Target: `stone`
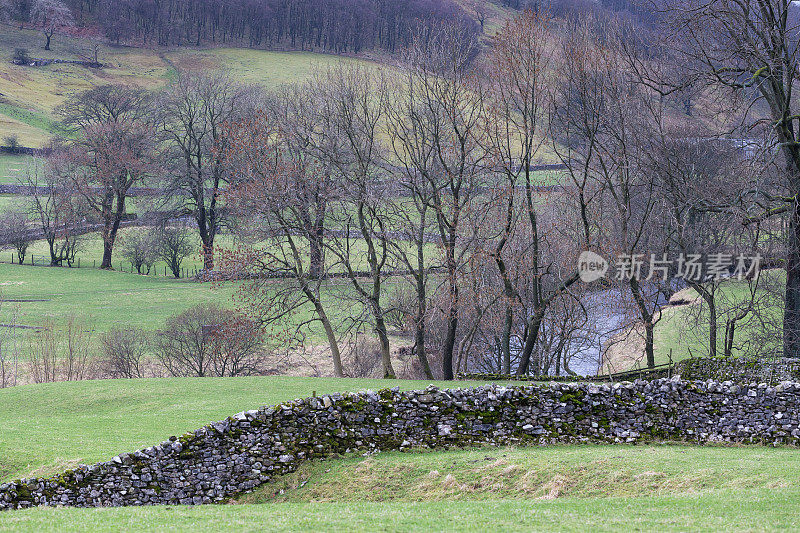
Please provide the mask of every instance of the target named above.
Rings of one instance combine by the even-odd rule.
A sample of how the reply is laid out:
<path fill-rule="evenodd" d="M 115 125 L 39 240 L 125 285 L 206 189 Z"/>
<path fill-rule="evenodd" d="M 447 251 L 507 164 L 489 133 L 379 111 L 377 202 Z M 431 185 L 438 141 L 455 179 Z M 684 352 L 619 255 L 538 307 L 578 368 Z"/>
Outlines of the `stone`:
<path fill-rule="evenodd" d="M 318 458 L 350 451 L 370 455 L 381 449 L 406 449 L 412 446 L 434 448 L 460 442 L 467 444 L 548 444 L 558 442 L 635 442 L 664 434 L 672 440 L 800 445 L 800 384 L 787 381 L 773 387 L 759 382 L 744 388 L 731 382 L 661 380 L 613 384 L 561 384 L 446 390 L 430 387 L 422 391 L 401 392 L 393 389 L 390 402 L 386 391 L 329 395 L 243 412 L 195 431 L 191 439 L 176 438 L 131 454 L 120 454 L 108 462 L 79 467 L 73 474 L 74 486 L 56 480 L 34 478 L 0 485 L 0 510 L 24 508 L 34 505 L 95 506 L 174 504 L 198 505 L 223 501 L 235 493 L 246 492 L 280 474 L 293 471 L 307 458 Z M 565 401 L 565 393 L 582 399 Z"/>

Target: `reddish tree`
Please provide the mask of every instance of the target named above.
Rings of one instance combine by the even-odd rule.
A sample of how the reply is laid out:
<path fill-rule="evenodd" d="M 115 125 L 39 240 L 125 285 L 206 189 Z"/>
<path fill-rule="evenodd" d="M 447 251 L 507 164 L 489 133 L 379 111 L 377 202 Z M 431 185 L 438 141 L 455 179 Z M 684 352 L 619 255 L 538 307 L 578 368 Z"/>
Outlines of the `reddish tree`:
<path fill-rule="evenodd" d="M 51 39 L 55 32 L 59 29 L 72 26 L 74 22 L 71 11 L 63 1 L 59 0 L 35 0 L 31 8 L 30 19 L 43 33 L 46 38 L 45 50 L 50 50 Z"/>

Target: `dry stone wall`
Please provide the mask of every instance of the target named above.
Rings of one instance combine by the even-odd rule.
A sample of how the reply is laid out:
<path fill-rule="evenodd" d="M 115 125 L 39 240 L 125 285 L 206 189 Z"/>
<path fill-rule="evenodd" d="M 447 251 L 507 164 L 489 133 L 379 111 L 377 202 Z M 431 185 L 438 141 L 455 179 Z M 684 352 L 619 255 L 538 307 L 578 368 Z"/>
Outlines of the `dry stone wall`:
<path fill-rule="evenodd" d="M 15 509 L 39 505 L 79 507 L 172 504 L 200 504 L 220 502 L 296 469 L 305 460 L 356 451 L 410 449 L 416 447 L 443 447 L 482 444 L 543 444 L 577 442 L 615 443 L 665 440 L 775 444 L 797 444 L 800 439 L 800 383 L 785 382 L 773 387 L 764 384 L 738 385 L 731 382 L 695 382 L 664 379 L 610 384 L 550 384 L 521 387 L 485 386 L 472 389 L 441 390 L 432 386 L 422 391 L 402 392 L 396 389 L 307 398 L 239 414 L 149 448 L 115 457 L 110 461 L 77 468 L 49 478 L 27 479 L 0 485 L 0 509 Z"/>

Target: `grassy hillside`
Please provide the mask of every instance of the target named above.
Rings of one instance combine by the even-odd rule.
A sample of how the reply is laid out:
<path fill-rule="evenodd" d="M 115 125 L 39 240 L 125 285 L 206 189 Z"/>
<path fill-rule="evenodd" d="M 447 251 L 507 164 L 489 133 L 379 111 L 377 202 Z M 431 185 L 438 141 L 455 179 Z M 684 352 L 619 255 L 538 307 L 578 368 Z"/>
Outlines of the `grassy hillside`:
<path fill-rule="evenodd" d="M 51 51 L 43 51 L 43 39 L 40 33 L 32 30 L 19 30 L 17 26 L 0 24 L 0 126 L 0 140 L 9 135 L 17 135 L 22 145 L 38 147 L 46 143 L 58 129 L 53 110 L 70 96 L 93 86 L 112 83 L 124 83 L 152 90 L 164 86 L 179 71 L 228 71 L 242 82 L 258 84 L 270 87 L 307 78 L 316 66 L 323 66 L 342 61 L 362 61 L 323 54 L 300 52 L 272 52 L 244 49 L 221 48 L 217 49 L 148 49 L 100 44 L 99 61 L 106 66 L 101 69 L 92 69 L 76 65 L 57 64 L 41 67 L 15 66 L 10 61 L 12 52 L 17 48 L 26 48 L 31 57 L 55 58 L 71 60 L 85 59 L 96 42 L 59 35 L 54 37 Z"/>
<path fill-rule="evenodd" d="M 489 523 L 494 530 L 521 531 L 741 530 L 754 531 L 794 530 L 800 527 L 798 506 L 800 473 L 795 467 L 796 451 L 790 448 L 687 446 L 572 445 L 551 447 L 497 448 L 382 454 L 367 458 L 358 455 L 311 463 L 231 505 L 98 509 L 37 509 L 0 513 L 0 530 L 75 531 L 160 531 L 175 528 L 203 531 L 262 531 L 266 523 L 274 531 L 485 531 Z M 400 385 L 403 389 L 425 387 L 425 382 L 267 377 L 261 378 L 100 381 L 39 385 L 0 390 L 0 432 L 1 481 L 28 474 L 48 474 L 81 462 L 92 462 L 149 445 L 242 410 L 316 393 Z"/>
<path fill-rule="evenodd" d="M 319 394 L 399 386 L 406 390 L 424 388 L 430 382 L 321 378 L 303 378 L 276 376 L 244 378 L 189 378 L 122 380 L 102 380 L 19 386 L 0 390 L 0 482 L 23 476 L 52 474 L 78 463 L 91 463 L 109 459 L 119 453 L 135 450 L 162 442 L 172 435 L 178 435 L 239 412 L 311 395 L 314 390 Z M 471 383 L 443 383 L 439 386 L 467 386 Z"/>
<path fill-rule="evenodd" d="M 343 532 L 364 531 L 417 532 L 442 531 L 484 532 L 488 529 L 499 531 L 629 532 L 634 531 L 684 532 L 689 531 L 791 531 L 800 527 L 796 504 L 800 491 L 762 489 L 744 491 L 728 490 L 705 493 L 627 498 L 558 499 L 553 501 L 507 500 L 448 502 L 331 502 L 298 504 L 86 509 L 36 509 L 3 513 L 0 517 L 0 530 L 53 532 L 68 531 L 98 532 L 187 530 L 214 533 L 222 531 L 264 531 L 265 527 L 275 532 L 322 531 Z"/>
<path fill-rule="evenodd" d="M 787 474 L 786 468 L 796 460 L 796 451 L 788 448 L 771 449 L 759 448 L 700 447 L 668 445 L 642 446 L 570 446 L 530 448 L 484 448 L 453 453 L 449 451 L 410 453 L 392 452 L 366 458 L 358 455 L 335 461 L 319 461 L 305 465 L 300 470 L 239 499 L 246 503 L 344 501 L 449 501 L 510 499 L 602 498 L 676 494 L 742 488 L 786 488 L 800 481 L 800 473 Z"/>
<path fill-rule="evenodd" d="M 217 290 L 208 284 L 142 276 L 134 274 L 86 269 L 52 268 L 0 264 L 0 290 L 5 299 L 40 299 L 45 301 L 20 304 L 19 323 L 35 325 L 40 324 L 47 318 L 62 319 L 71 314 L 85 317 L 98 331 L 105 331 L 115 324 L 134 324 L 147 329 L 154 329 L 162 325 L 166 317 L 203 302 L 216 302 L 230 305 L 230 298 L 235 289 L 233 283 Z M 0 312 L 0 322 L 7 320 L 11 311 L 7 303 Z"/>

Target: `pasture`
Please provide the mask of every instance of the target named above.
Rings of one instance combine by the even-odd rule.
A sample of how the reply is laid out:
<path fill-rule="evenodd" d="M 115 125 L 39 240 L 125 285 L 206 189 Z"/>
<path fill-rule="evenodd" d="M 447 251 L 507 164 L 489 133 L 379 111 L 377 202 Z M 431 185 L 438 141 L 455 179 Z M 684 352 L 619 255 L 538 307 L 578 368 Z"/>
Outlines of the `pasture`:
<path fill-rule="evenodd" d="M 72 64 L 55 64 L 39 67 L 18 66 L 10 63 L 10 53 L 17 48 L 26 48 L 31 57 L 53 59 L 84 60 L 93 53 L 94 41 L 61 35 L 53 39 L 51 51 L 44 51 L 42 33 L 0 23 L 0 50 L 6 51 L 0 62 L 0 138 L 15 134 L 22 145 L 38 148 L 43 146 L 59 131 L 56 110 L 68 97 L 97 85 L 120 83 L 152 90 L 162 87 L 179 72 L 202 71 L 206 72 L 223 71 L 229 72 L 242 82 L 271 87 L 304 80 L 309 77 L 316 67 L 323 67 L 341 62 L 355 62 L 363 60 L 306 52 L 280 52 L 227 48 L 207 48 L 150 49 L 100 44 L 98 59 L 105 66 L 99 70 Z"/>
<path fill-rule="evenodd" d="M 351 530 L 429 531 L 438 530 L 485 531 L 487 523 L 501 530 L 600 531 L 661 530 L 790 530 L 800 527 L 800 513 L 792 503 L 800 495 L 794 449 L 787 448 L 666 445 L 579 445 L 521 448 L 488 448 L 423 452 L 390 452 L 368 457 L 356 455 L 305 464 L 302 468 L 226 505 L 99 509 L 34 509 L 0 514 L 0 530 L 156 531 L 172 528 L 225 531 L 261 530 L 266 522 L 274 531 Z M 242 410 L 311 394 L 399 385 L 403 389 L 423 388 L 428 382 L 274 377 L 95 381 L 25 386 L 0 391 L 0 449 L 2 481 L 29 474 L 46 475 L 83 462 L 89 463 L 149 445 Z M 446 386 L 470 386 L 478 383 L 450 382 Z"/>

